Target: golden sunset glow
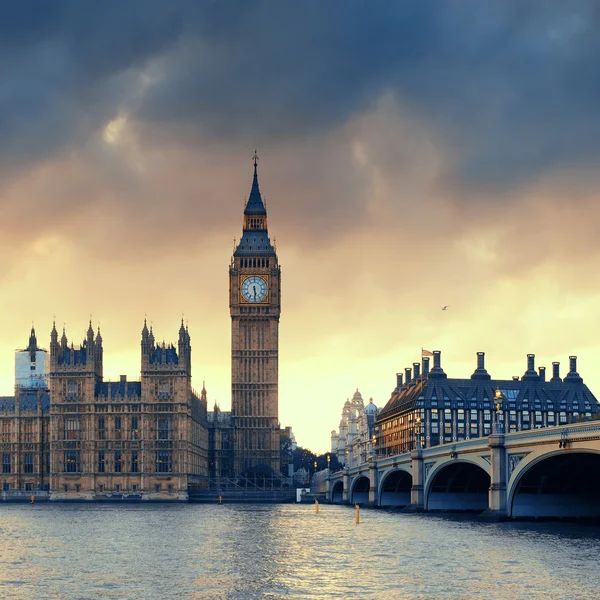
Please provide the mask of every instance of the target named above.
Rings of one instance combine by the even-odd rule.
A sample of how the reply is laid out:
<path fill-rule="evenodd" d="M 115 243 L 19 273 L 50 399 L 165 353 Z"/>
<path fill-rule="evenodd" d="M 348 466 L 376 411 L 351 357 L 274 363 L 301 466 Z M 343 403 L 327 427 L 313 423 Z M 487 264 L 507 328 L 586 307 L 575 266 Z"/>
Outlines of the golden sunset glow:
<path fill-rule="evenodd" d="M 536 365 L 567 364 L 568 355 L 578 355 L 578 371 L 595 396 L 600 394 L 600 325 L 596 316 L 600 302 L 598 278 L 600 203 L 595 148 L 587 147 L 574 124 L 546 139 L 545 127 L 560 128 L 560 118 L 532 124 L 519 113 L 510 122 L 512 104 L 490 84 L 470 118 L 464 117 L 475 98 L 454 98 L 455 87 L 430 92 L 421 80 L 382 70 L 379 83 L 367 73 L 356 73 L 361 98 L 341 101 L 353 92 L 334 76 L 340 64 L 320 37 L 324 55 L 298 57 L 278 35 L 274 41 L 303 75 L 290 68 L 287 80 L 267 58 L 248 64 L 248 48 L 231 45 L 224 54 L 201 52 L 214 41 L 187 31 L 175 39 L 173 32 L 132 59 L 110 53 L 111 70 L 83 92 L 55 91 L 66 104 L 65 115 L 41 115 L 37 127 L 25 129 L 3 150 L 0 192 L 1 299 L 0 394 L 13 394 L 15 349 L 25 347 L 33 321 L 40 346 L 47 348 L 54 318 L 58 329 L 65 325 L 69 343 L 81 344 L 90 319 L 100 326 L 104 342 L 104 377 L 139 379 L 141 330 L 146 315 L 158 341 L 175 342 L 182 315 L 190 328 L 194 387 L 200 389 L 205 379 L 209 405 L 229 410 L 231 399 L 231 326 L 229 312 L 228 272 L 234 241 L 242 231 L 244 202 L 251 189 L 253 148 L 258 147 L 260 188 L 267 205 L 271 241 L 275 238 L 282 274 L 282 311 L 279 333 L 279 413 L 281 426 L 292 425 L 298 444 L 319 453 L 329 450 L 329 432 L 338 426 L 343 403 L 358 387 L 365 399 L 383 407 L 395 385 L 395 374 L 420 359 L 421 348 L 442 350 L 442 367 L 451 377 L 468 377 L 475 368 L 477 351 L 486 351 L 486 366 L 493 378 L 508 378 L 526 371 L 526 353 L 536 353 Z M 491 74 L 503 89 L 519 88 L 505 73 Z M 423 80 L 445 70 L 423 61 Z M 565 144 L 545 158 L 542 152 L 558 139 Z M 443 112 L 434 98 L 447 94 Z M 340 100 L 330 106 L 327 94 Z M 327 77 L 318 76 L 323 63 Z"/>

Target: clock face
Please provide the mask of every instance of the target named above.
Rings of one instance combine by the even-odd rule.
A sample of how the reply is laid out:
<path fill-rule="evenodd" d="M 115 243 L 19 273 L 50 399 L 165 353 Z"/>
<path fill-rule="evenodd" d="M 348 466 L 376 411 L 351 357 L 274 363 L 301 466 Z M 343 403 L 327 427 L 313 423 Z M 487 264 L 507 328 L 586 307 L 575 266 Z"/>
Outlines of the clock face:
<path fill-rule="evenodd" d="M 241 288 L 241 294 L 246 301 L 256 303 L 261 302 L 266 298 L 268 290 L 267 282 L 263 277 L 252 275 L 243 280 Z"/>

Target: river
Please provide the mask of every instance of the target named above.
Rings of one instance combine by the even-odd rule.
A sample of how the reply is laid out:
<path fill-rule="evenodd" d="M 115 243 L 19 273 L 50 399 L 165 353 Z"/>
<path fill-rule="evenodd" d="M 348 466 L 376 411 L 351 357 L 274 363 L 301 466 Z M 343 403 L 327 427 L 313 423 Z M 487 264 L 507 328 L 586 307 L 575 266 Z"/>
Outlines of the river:
<path fill-rule="evenodd" d="M 470 519 L 362 510 L 360 525 L 354 522 L 354 510 L 348 507 L 321 505 L 318 515 L 313 505 L 204 505 L 0 504 L 0 599 L 131 599 L 309 599 L 354 598 L 384 600 L 449 599 L 600 599 L 600 526 L 563 523 L 483 523 Z"/>

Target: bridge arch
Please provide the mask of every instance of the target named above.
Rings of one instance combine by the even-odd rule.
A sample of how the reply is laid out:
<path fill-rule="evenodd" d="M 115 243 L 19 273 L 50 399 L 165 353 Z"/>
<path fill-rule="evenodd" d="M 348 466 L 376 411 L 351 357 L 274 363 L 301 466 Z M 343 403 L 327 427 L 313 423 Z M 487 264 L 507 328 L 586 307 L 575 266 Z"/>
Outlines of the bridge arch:
<path fill-rule="evenodd" d="M 350 504 L 367 504 L 369 501 L 370 478 L 366 475 L 357 475 L 354 479 L 351 485 Z"/>
<path fill-rule="evenodd" d="M 333 485 L 331 492 L 331 503 L 336 504 L 343 504 L 343 481 L 337 480 Z"/>
<path fill-rule="evenodd" d="M 409 469 L 400 467 L 389 470 L 381 475 L 378 493 L 378 506 L 383 507 L 406 506 L 411 503 L 412 474 Z"/>
<path fill-rule="evenodd" d="M 458 458 L 443 461 L 435 465 L 426 482 L 424 497 L 424 509 L 430 511 L 483 511 L 489 507 L 489 490 L 490 484 L 489 465 L 482 460 L 485 467 L 478 461 Z"/>
<path fill-rule="evenodd" d="M 582 448 L 567 451 L 560 449 L 534 455 L 523 460 L 511 478 L 507 492 L 507 507 L 509 516 L 516 518 L 540 517 L 555 518 L 600 518 L 600 478 L 596 477 L 600 470 L 600 450 Z"/>

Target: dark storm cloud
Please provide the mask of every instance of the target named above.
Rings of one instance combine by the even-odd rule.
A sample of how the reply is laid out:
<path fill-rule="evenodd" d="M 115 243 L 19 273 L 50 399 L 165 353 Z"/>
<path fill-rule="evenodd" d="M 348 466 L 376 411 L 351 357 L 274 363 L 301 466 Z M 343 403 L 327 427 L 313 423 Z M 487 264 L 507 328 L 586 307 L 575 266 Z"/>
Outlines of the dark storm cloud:
<path fill-rule="evenodd" d="M 526 179 L 558 166 L 598 161 L 600 133 L 600 82 L 596 68 L 600 57 L 599 10 L 595 2 L 522 1 L 386 2 L 329 1 L 279 2 L 260 0 L 249 2 L 198 2 L 145 0 L 137 2 L 71 2 L 3 4 L 0 10 L 0 74 L 4 85 L 0 97 L 0 149 L 3 161 L 31 160 L 65 146 L 76 146 L 121 109 L 141 122 L 150 122 L 166 136 L 179 137 L 183 130 L 192 141 L 212 139 L 283 141 L 333 130 L 369 107 L 387 92 L 442 132 L 454 149 L 457 173 L 464 183 L 499 185 Z M 150 83 L 142 93 L 136 76 L 147 68 Z"/>

